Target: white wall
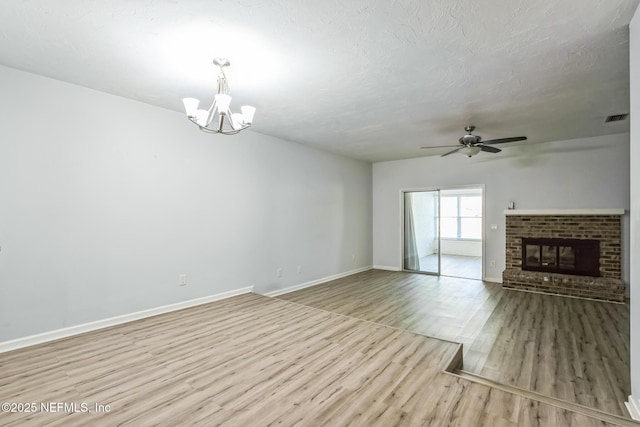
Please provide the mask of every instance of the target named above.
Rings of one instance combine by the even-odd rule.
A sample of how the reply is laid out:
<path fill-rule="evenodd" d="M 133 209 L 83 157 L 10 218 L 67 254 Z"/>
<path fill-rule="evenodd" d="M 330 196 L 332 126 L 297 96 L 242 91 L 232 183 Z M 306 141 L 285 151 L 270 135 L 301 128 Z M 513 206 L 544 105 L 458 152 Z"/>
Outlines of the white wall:
<path fill-rule="evenodd" d="M 551 208 L 629 208 L 629 134 L 618 134 L 601 137 L 507 147 L 498 155 L 481 155 L 471 158 L 461 156 L 431 157 L 377 163 L 373 164 L 373 250 L 374 264 L 400 268 L 401 252 L 399 198 L 401 189 L 439 188 L 485 184 L 485 276 L 490 280 L 500 280 L 505 262 L 505 211 L 509 201 L 514 201 L 517 209 Z M 623 277 L 628 283 L 629 273 L 629 241 L 623 241 Z M 628 237 L 628 215 L 623 230 Z M 496 260 L 496 268 L 490 268 L 490 260 Z M 498 230 L 491 230 L 490 224 L 498 224 Z"/>
<path fill-rule="evenodd" d="M 631 200 L 631 259 L 635 261 L 631 266 L 630 278 L 631 290 L 631 375 L 632 400 L 637 411 L 636 418 L 640 420 L 640 84 L 637 77 L 630 80 L 631 88 L 630 98 L 631 104 L 630 112 L 631 128 L 631 150 L 630 154 L 631 178 L 630 196 Z M 630 26 L 630 76 L 638 76 L 640 72 L 640 9 L 637 9 Z"/>
<path fill-rule="evenodd" d="M 371 165 L 248 131 L 235 136 L 207 135 L 197 130 L 182 114 L 7 68 L 0 69 L 0 342 L 39 333 L 254 285 L 258 292 L 271 291 L 371 265 Z M 188 274 L 188 286 L 178 287 L 178 274 Z M 282 278 L 276 278 L 276 268 L 283 268 Z"/>
<path fill-rule="evenodd" d="M 471 256 L 475 257 L 482 256 L 482 241 L 459 240 L 443 239 L 441 241 L 441 250 L 442 254 L 455 255 L 467 256 Z"/>

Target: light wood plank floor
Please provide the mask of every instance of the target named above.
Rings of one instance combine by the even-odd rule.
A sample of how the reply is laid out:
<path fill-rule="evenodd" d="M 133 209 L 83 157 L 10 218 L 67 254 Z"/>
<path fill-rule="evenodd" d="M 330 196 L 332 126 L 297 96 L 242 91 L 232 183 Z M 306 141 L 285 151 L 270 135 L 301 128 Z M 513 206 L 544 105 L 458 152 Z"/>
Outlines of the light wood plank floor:
<path fill-rule="evenodd" d="M 624 404 L 630 393 L 629 360 L 629 306 L 625 305 L 505 290 L 499 285 L 473 280 L 377 270 L 372 270 L 278 297 L 279 298 L 431 336 L 459 342 L 464 345 L 464 369 L 502 383 L 520 387 L 622 416 L 629 417 Z"/>
<path fill-rule="evenodd" d="M 441 371 L 460 346 L 439 340 L 290 302 L 251 294 L 225 300 L 0 355 L 0 402 L 67 402 L 110 405 L 109 413 L 0 413 L 0 426 L 78 425 L 255 426 L 281 425 L 288 426 L 389 426 L 416 425 L 453 426 L 581 426 L 610 425 L 582 415 L 457 378 Z"/>
<path fill-rule="evenodd" d="M 455 277 L 482 280 L 482 257 L 466 256 L 442 254 L 440 258 L 441 275 Z M 438 255 L 428 255 L 419 259 L 420 266 L 420 270 L 426 272 L 437 272 L 438 268 Z"/>

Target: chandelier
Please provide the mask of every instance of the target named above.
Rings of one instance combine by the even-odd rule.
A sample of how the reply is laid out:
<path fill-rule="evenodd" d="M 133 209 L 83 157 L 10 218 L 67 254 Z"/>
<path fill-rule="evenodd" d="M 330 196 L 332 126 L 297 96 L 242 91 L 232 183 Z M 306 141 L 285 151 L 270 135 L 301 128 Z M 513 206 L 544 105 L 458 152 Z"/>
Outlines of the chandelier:
<path fill-rule="evenodd" d="M 215 58 L 212 63 L 220 68 L 217 79 L 217 92 L 211 106 L 208 110 L 202 109 L 198 109 L 199 104 L 199 100 L 192 98 L 184 98 L 183 102 L 188 119 L 199 127 L 203 131 L 209 133 L 219 133 L 227 135 L 233 135 L 251 126 L 256 109 L 251 106 L 241 106 L 242 113 L 232 113 L 230 109 L 231 96 L 229 94 L 229 88 L 224 70 L 230 63 L 226 58 Z"/>

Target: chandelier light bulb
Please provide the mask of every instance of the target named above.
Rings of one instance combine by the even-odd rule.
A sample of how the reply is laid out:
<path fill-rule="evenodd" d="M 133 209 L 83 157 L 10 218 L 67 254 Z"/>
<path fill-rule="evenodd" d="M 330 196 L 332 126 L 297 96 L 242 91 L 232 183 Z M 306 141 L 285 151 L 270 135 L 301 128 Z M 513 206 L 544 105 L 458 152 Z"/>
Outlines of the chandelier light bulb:
<path fill-rule="evenodd" d="M 241 109 L 243 117 L 244 123 L 248 124 L 252 124 L 254 115 L 255 114 L 256 108 L 251 106 L 242 106 Z"/>
<path fill-rule="evenodd" d="M 195 118 L 198 125 L 202 126 L 206 126 L 209 124 L 207 123 L 208 117 L 208 112 L 209 111 L 200 109 L 196 111 Z"/>
<path fill-rule="evenodd" d="M 199 100 L 198 100 L 194 98 L 184 98 L 183 101 L 187 116 L 190 118 L 196 117 L 196 113 L 199 105 Z"/>
<path fill-rule="evenodd" d="M 232 124 L 234 128 L 239 129 L 241 128 L 244 123 L 243 116 L 243 115 L 239 113 L 233 113 L 232 116 Z"/>

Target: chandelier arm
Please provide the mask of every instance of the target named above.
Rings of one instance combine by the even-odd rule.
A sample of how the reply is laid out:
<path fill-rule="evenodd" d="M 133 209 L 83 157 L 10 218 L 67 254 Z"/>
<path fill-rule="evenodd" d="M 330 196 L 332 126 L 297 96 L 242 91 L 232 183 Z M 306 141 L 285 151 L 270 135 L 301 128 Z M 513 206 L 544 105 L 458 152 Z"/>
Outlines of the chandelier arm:
<path fill-rule="evenodd" d="M 236 128 L 233 118 L 232 114 L 229 110 L 228 118 L 228 122 L 230 126 L 233 131 L 236 131 L 241 130 Z"/>
<path fill-rule="evenodd" d="M 202 127 L 201 125 L 200 130 L 206 133 L 213 134 L 221 133 L 217 131 L 217 130 L 204 127 Z"/>
<path fill-rule="evenodd" d="M 218 129 L 213 129 L 201 126 L 200 125 L 200 130 L 206 133 L 213 134 L 229 134 L 225 131 L 218 131 Z"/>
<path fill-rule="evenodd" d="M 222 67 L 220 67 L 220 71 L 218 75 L 217 86 L 217 93 L 220 94 L 229 94 L 230 92 L 229 86 L 228 83 L 226 76 Z"/>
<path fill-rule="evenodd" d="M 215 133 L 219 133 L 225 135 L 232 135 L 236 134 L 240 132 L 240 130 L 224 130 Z"/>
<path fill-rule="evenodd" d="M 233 118 L 233 115 L 230 109 L 228 111 L 228 120 L 230 125 L 233 130 L 238 132 L 247 128 L 248 126 L 243 122 L 236 123 Z M 237 124 L 238 126 L 235 125 Z"/>
<path fill-rule="evenodd" d="M 210 108 L 209 108 L 206 122 L 206 126 L 209 126 L 212 121 L 214 116 L 215 116 L 215 110 L 217 106 L 217 104 L 215 98 L 214 99 Z"/>
<path fill-rule="evenodd" d="M 246 126 L 241 129 L 237 130 L 224 130 L 220 131 L 217 129 L 213 129 L 198 125 L 199 129 L 203 132 L 211 134 L 212 134 L 234 135 L 245 129 L 250 126 Z"/>
<path fill-rule="evenodd" d="M 201 125 L 197 123 L 196 119 L 192 118 L 188 118 L 188 120 L 197 125 L 201 131 L 206 133 L 213 134 L 234 135 L 247 128 L 251 126 L 249 125 L 242 125 L 241 129 L 227 130 L 211 129 L 211 128 L 204 126 Z"/>
<path fill-rule="evenodd" d="M 192 118 L 190 117 L 187 119 L 199 127 L 200 130 L 207 133 L 218 133 L 217 131 L 213 130 L 210 129 L 205 126 L 203 126 L 198 123 L 196 118 Z"/>

